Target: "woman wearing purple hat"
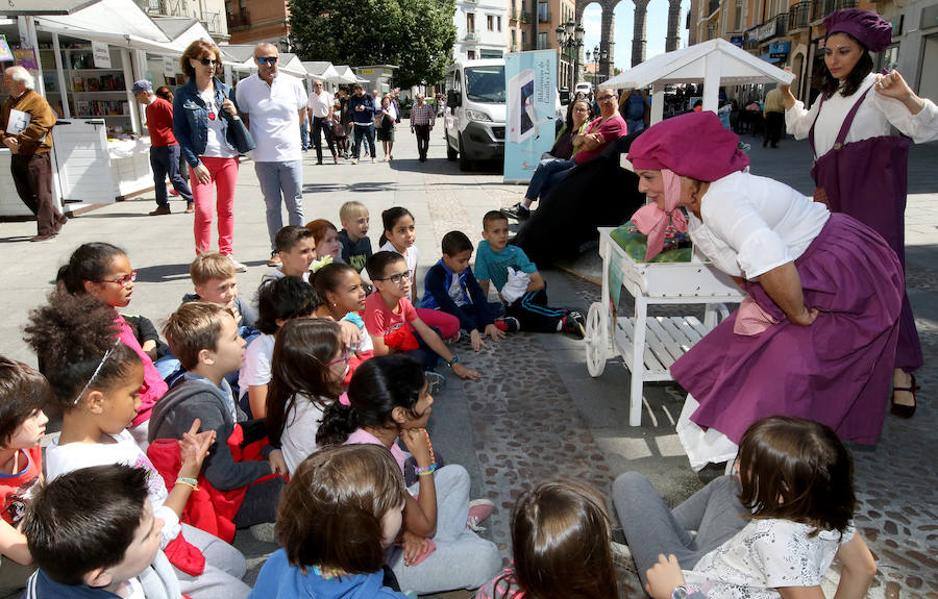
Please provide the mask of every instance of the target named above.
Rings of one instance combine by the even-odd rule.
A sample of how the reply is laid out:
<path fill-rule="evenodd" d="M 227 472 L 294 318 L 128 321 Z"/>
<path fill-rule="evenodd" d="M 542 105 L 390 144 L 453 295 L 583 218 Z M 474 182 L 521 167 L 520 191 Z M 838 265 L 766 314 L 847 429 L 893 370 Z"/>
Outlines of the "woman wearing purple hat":
<path fill-rule="evenodd" d="M 794 98 L 788 86 L 782 86 L 788 131 L 797 139 L 809 138 L 815 157 L 812 175 L 816 183 L 815 199 L 828 205 L 831 211 L 847 213 L 880 233 L 895 251 L 904 265 L 904 214 L 906 203 L 909 138 L 918 143 L 938 139 L 938 109 L 932 101 L 916 96 L 896 70 L 885 76 L 873 73 L 873 61 L 869 53 L 883 51 L 891 43 L 892 25 L 875 13 L 857 9 L 846 9 L 832 13 L 824 22 L 827 33 L 824 51 L 826 70 L 821 96 L 809 110 Z M 904 297 L 893 381 L 893 413 L 910 418 L 915 410 L 916 381 L 912 373 L 923 364 L 923 356 L 909 301 Z M 891 136 L 892 126 L 908 137 Z"/>
<path fill-rule="evenodd" d="M 803 417 L 830 425 L 842 439 L 868 445 L 878 442 L 889 394 L 903 293 L 902 267 L 894 251 L 873 229 L 846 215 L 837 213 L 782 183 L 748 173 L 748 158 L 738 149 L 739 137 L 724 128 L 714 112 L 699 112 L 661 121 L 632 142 L 628 157 L 639 179 L 639 189 L 663 211 L 678 205 L 688 209 L 688 230 L 695 247 L 717 268 L 733 276 L 748 295 L 742 305 L 670 367 L 671 375 L 689 394 L 676 430 L 694 468 L 733 459 L 744 431 L 757 420 L 772 415 Z"/>

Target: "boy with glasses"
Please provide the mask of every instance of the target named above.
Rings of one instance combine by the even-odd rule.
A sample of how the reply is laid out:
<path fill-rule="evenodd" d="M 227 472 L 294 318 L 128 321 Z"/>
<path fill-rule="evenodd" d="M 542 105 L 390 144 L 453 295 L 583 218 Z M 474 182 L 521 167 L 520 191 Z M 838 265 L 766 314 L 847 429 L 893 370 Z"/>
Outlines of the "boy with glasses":
<path fill-rule="evenodd" d="M 273 268 L 282 265 L 276 253 L 275 236 L 283 226 L 281 204 L 286 203 L 290 225 L 301 227 L 304 221 L 302 201 L 302 154 L 301 123 L 305 122 L 307 99 L 305 91 L 299 79 L 278 72 L 279 52 L 275 45 L 262 43 L 255 46 L 254 59 L 259 71 L 240 82 L 236 88 L 237 103 L 256 143 L 253 155 L 255 170 L 265 201 L 268 232 L 271 245 L 271 257 L 267 264 Z"/>
<path fill-rule="evenodd" d="M 479 373 L 462 365 L 458 356 L 452 353 L 442 340 L 438 333 L 421 320 L 409 299 L 411 290 L 410 272 L 403 256 L 395 252 L 381 251 L 371 256 L 366 263 L 366 269 L 377 291 L 366 299 L 364 317 L 366 329 L 373 340 L 375 356 L 380 356 L 395 352 L 406 352 L 418 360 L 429 375 L 441 358 L 461 379 L 477 380 L 481 377 Z M 427 377 L 432 382 L 441 382 L 441 377 L 437 375 Z"/>

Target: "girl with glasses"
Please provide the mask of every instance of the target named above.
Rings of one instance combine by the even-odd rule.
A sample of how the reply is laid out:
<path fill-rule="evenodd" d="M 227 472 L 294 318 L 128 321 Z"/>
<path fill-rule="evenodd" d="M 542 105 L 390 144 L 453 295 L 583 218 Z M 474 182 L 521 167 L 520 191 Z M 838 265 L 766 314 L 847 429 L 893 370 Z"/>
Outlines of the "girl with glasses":
<path fill-rule="evenodd" d="M 145 445 L 150 414 L 154 405 L 167 392 L 167 386 L 151 358 L 142 348 L 131 325 L 117 310 L 129 305 L 133 295 L 136 276 L 126 253 L 119 247 L 103 242 L 81 244 L 72 254 L 67 264 L 59 269 L 57 279 L 59 289 L 73 295 L 90 295 L 111 309 L 116 329 L 116 338 L 140 358 L 143 371 L 143 382 L 139 389 L 140 405 L 128 429 L 138 442 Z"/>

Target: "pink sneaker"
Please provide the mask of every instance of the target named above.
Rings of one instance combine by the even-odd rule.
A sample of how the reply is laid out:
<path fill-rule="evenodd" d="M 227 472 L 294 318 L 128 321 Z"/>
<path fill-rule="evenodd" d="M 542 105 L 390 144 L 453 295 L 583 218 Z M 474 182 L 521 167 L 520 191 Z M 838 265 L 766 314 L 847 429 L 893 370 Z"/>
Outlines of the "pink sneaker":
<path fill-rule="evenodd" d="M 479 499 L 470 501 L 469 506 L 467 522 L 467 528 L 477 532 L 485 530 L 480 524 L 489 518 L 495 510 L 495 504 L 491 501 L 487 499 Z"/>

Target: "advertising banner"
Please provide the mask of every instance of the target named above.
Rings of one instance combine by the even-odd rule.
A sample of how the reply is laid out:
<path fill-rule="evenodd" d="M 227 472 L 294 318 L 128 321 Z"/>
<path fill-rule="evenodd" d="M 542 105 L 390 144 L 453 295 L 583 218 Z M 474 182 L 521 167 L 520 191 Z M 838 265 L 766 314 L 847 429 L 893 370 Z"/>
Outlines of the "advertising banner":
<path fill-rule="evenodd" d="M 553 146 L 556 130 L 557 94 L 557 50 L 541 50 L 505 54 L 505 70 L 507 98 L 504 163 L 504 182 L 509 183 L 528 183 L 536 169 L 543 153 L 548 152 Z"/>

